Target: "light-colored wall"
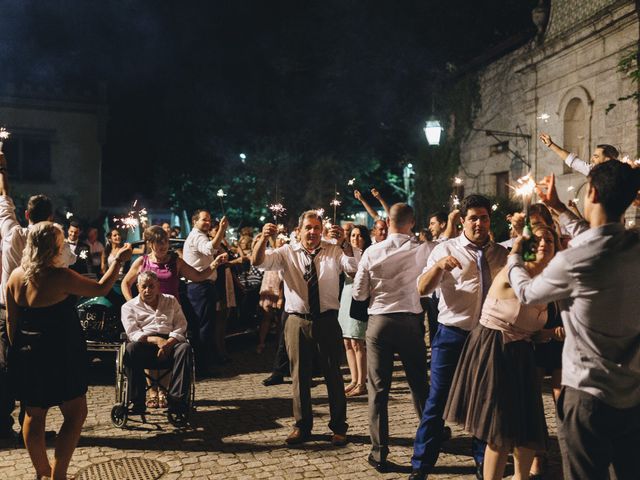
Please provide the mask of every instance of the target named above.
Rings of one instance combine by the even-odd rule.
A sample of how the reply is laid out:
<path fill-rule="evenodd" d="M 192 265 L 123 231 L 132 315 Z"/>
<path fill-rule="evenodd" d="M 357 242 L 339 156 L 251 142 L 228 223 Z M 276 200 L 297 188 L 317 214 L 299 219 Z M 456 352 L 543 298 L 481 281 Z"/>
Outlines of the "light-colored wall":
<path fill-rule="evenodd" d="M 91 218 L 98 214 L 101 204 L 101 179 L 102 145 L 104 124 L 102 111 L 97 106 L 84 106 L 36 100 L 23 101 L 4 97 L 0 99 L 0 125 L 6 125 L 8 130 L 46 130 L 52 132 L 51 156 L 51 182 L 33 182 L 11 181 L 11 194 L 17 197 L 41 193 L 48 195 L 52 200 L 56 209 L 66 206 L 78 217 Z"/>
<path fill-rule="evenodd" d="M 564 200 L 570 199 L 585 180 L 580 174 L 563 174 L 562 162 L 536 138 L 543 132 L 549 133 L 556 144 L 563 145 L 563 119 L 565 106 L 573 97 L 584 98 L 588 125 L 584 140 L 584 151 L 591 152 L 599 143 L 610 143 L 632 158 L 638 157 L 638 110 L 633 102 L 620 102 L 608 115 L 604 112 L 610 103 L 616 103 L 618 98 L 633 91 L 633 85 L 625 75 L 617 71 L 617 65 L 622 56 L 638 44 L 638 21 L 634 9 L 634 2 L 618 2 L 617 7 L 608 11 L 608 15 L 574 30 L 568 35 L 545 41 L 540 45 L 531 43 L 485 67 L 480 73 L 481 107 L 473 125 L 477 128 L 514 132 L 519 131 L 531 135 L 531 141 L 510 138 L 510 146 L 529 161 L 537 178 L 552 172 L 557 175 L 559 191 Z M 477 192 L 495 195 L 495 178 L 493 173 L 509 170 L 512 163 L 510 154 L 489 155 L 489 146 L 498 142 L 481 131 L 472 132 L 462 147 L 460 176 L 465 177 L 466 193 Z M 550 115 L 547 120 L 539 119 L 544 114 Z M 576 190 L 569 192 L 570 185 Z"/>

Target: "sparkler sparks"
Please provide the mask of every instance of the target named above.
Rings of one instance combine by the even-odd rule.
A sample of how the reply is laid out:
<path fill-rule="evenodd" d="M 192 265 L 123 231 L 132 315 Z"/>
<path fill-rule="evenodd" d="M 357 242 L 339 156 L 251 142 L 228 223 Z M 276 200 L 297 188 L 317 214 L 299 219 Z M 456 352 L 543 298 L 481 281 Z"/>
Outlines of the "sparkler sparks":
<path fill-rule="evenodd" d="M 269 209 L 272 213 L 273 218 L 275 223 L 276 221 L 277 223 L 277 218 L 283 216 L 286 211 L 286 209 L 281 203 L 277 203 L 275 204 L 269 205 Z"/>
<path fill-rule="evenodd" d="M 137 204 L 137 200 L 135 200 L 132 205 L 131 209 L 125 217 L 114 217 L 113 220 L 119 227 L 127 229 L 134 230 L 139 227 L 141 222 L 145 222 L 147 219 L 147 212 L 146 208 L 136 209 Z"/>
<path fill-rule="evenodd" d="M 69 219 L 75 215 L 72 212 L 68 211 L 68 213 L 67 211 L 65 215 L 67 220 L 68 219 Z"/>
<path fill-rule="evenodd" d="M 498 207 L 499 209 L 499 204 L 493 204 L 491 208 L 493 212 L 497 211 Z"/>
<path fill-rule="evenodd" d="M 331 201 L 330 205 L 336 207 L 337 207 L 341 205 L 341 201 L 335 199 Z"/>
<path fill-rule="evenodd" d="M 353 178 L 349 180 L 347 185 L 350 186 L 354 186 L 355 182 L 355 178 Z"/>
<path fill-rule="evenodd" d="M 323 217 L 325 213 L 325 210 L 322 208 L 320 208 L 315 210 L 316 214 L 320 217 Z"/>
<path fill-rule="evenodd" d="M 459 177 L 454 177 L 453 183 L 455 184 L 453 185 L 459 186 L 463 184 L 463 179 Z"/>
<path fill-rule="evenodd" d="M 567 188 L 567 192 L 570 192 L 576 189 L 575 188 L 574 186 L 570 186 Z"/>
<path fill-rule="evenodd" d="M 542 114 L 536 117 L 539 121 L 540 120 L 544 121 L 544 123 L 548 123 L 548 118 L 549 120 L 550 116 L 548 113 L 542 113 Z"/>
<path fill-rule="evenodd" d="M 221 209 L 223 216 L 226 216 L 223 199 L 223 198 L 228 195 L 224 193 L 223 189 L 219 189 L 217 192 L 217 197 L 218 197 L 220 201 Z"/>
<path fill-rule="evenodd" d="M 86 260 L 88 257 L 88 251 L 86 250 L 82 250 L 79 255 L 80 258 L 84 260 Z"/>
<path fill-rule="evenodd" d="M 458 196 L 457 195 L 453 195 L 452 198 L 452 204 L 454 208 L 458 208 L 460 206 L 461 202 Z"/>

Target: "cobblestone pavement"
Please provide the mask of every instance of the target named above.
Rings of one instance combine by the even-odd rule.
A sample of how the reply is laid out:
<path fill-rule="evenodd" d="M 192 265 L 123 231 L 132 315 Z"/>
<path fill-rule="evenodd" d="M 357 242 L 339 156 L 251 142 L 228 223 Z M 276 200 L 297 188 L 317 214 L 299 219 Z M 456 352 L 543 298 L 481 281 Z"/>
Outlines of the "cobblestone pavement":
<path fill-rule="evenodd" d="M 69 474 L 74 474 L 84 467 L 111 459 L 140 456 L 166 463 L 168 473 L 161 479 L 272 479 L 332 478 L 337 479 L 382 478 L 387 479 L 406 478 L 408 473 L 379 474 L 366 463 L 369 447 L 366 397 L 348 399 L 348 415 L 350 442 L 346 447 L 334 447 L 330 444 L 326 390 L 321 379 L 317 379 L 312 395 L 314 405 L 315 427 L 312 441 L 299 448 L 285 448 L 284 441 L 292 426 L 290 384 L 268 387 L 262 386 L 261 381 L 268 374 L 274 347 L 260 356 L 253 352 L 253 339 L 234 340 L 232 347 L 233 363 L 228 367 L 224 378 L 208 379 L 197 384 L 196 401 L 197 410 L 192 419 L 192 428 L 177 432 L 161 414 L 147 415 L 147 424 L 129 422 L 127 430 L 116 429 L 110 423 L 110 412 L 114 399 L 112 358 L 108 356 L 106 364 L 94 364 L 91 377 L 96 379 L 88 394 L 89 413 L 79 445 L 72 460 Z M 389 404 L 390 442 L 389 461 L 408 467 L 418 420 L 412 408 L 409 391 L 401 365 L 397 361 Z M 437 466 L 429 479 L 474 479 L 469 436 L 456 426 L 452 426 L 454 437 L 445 444 Z M 0 479 L 32 479 L 34 474 L 26 449 L 0 443 Z M 550 466 L 549 479 L 561 478 L 553 406 L 548 386 L 545 386 L 544 400 L 551 437 Z M 61 418 L 58 409 L 50 412 L 48 428 L 59 428 Z"/>

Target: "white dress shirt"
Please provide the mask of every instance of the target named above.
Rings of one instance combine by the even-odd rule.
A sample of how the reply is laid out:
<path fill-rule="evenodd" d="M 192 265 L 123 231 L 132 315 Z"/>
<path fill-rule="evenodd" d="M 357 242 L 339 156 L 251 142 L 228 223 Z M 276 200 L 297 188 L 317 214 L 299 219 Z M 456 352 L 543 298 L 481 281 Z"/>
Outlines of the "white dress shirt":
<path fill-rule="evenodd" d="M 213 240 L 209 240 L 208 234 L 194 227 L 189 234 L 183 245 L 183 260 L 198 271 L 202 271 L 209 267 L 215 258 L 216 251 L 213 246 Z M 217 273 L 215 269 L 212 269 L 212 272 L 208 279 L 214 282 L 217 278 Z"/>
<path fill-rule="evenodd" d="M 6 305 L 6 289 L 9 278 L 12 272 L 21 265 L 21 261 L 26 244 L 29 231 L 32 227 L 31 223 L 28 227 L 22 227 L 18 221 L 15 212 L 15 205 L 10 197 L 0 195 L 0 233 L 2 245 L 2 273 L 0 285 L 0 303 Z M 67 267 L 71 264 L 75 263 L 77 257 L 70 249 L 66 247 L 62 249 L 59 266 Z"/>
<path fill-rule="evenodd" d="M 293 245 L 286 245 L 270 251 L 265 252 L 265 258 L 262 264 L 256 265 L 268 271 L 273 270 L 281 271 L 284 283 L 285 305 L 285 311 L 289 313 L 310 313 L 308 301 L 308 287 L 303 275 L 309 263 L 309 259 L 300 243 Z M 329 310 L 339 310 L 340 305 L 339 296 L 339 278 L 340 272 L 354 274 L 357 270 L 358 263 L 357 252 L 354 252 L 354 257 L 346 256 L 339 246 L 322 241 L 320 245 L 320 250 L 315 259 L 315 264 L 318 277 L 318 283 L 320 302 L 320 313 Z"/>
<path fill-rule="evenodd" d="M 139 295 L 124 304 L 121 310 L 121 320 L 126 333 L 130 341 L 139 341 L 145 337 L 161 334 L 174 338 L 180 342 L 186 341 L 185 334 L 187 327 L 187 322 L 178 300 L 170 294 L 160 294 L 158 306 L 155 310 L 150 306 L 143 302 Z"/>
<path fill-rule="evenodd" d="M 388 234 L 387 239 L 369 247 L 362 256 L 354 282 L 352 293 L 354 299 L 361 301 L 371 297 L 368 313 L 372 315 L 406 312 L 419 314 L 423 311 L 420 302 L 420 297 L 415 285 L 416 279 L 420 274 L 434 246 L 433 242 L 418 243 L 413 236 L 396 233 Z"/>
<path fill-rule="evenodd" d="M 478 251 L 462 232 L 460 236 L 445 242 L 437 244 L 429 257 L 423 274 L 430 270 L 440 260 L 448 256 L 454 256 L 460 263 L 463 268 L 454 268 L 451 272 L 444 271 L 440 282 L 437 287 L 440 291 L 438 306 L 439 311 L 438 322 L 444 325 L 457 327 L 470 332 L 478 323 L 482 308 L 482 296 L 480 274 L 477 264 Z M 492 242 L 488 242 L 483 249 L 490 271 L 492 280 L 506 263 L 508 252 L 505 248 Z"/>
<path fill-rule="evenodd" d="M 565 160 L 566 165 L 567 165 L 575 171 L 585 176 L 588 176 L 592 167 L 592 164 L 588 163 L 581 159 L 577 157 L 576 153 L 570 153 Z"/>
<path fill-rule="evenodd" d="M 557 253 L 542 273 L 532 279 L 525 269 L 521 255 L 511 255 L 508 262 L 510 283 L 519 300 L 526 305 L 558 301 L 566 334 L 562 356 L 562 384 L 583 391 L 600 399 L 612 407 L 623 409 L 640 405 L 640 323 L 637 318 L 640 307 L 640 284 L 637 278 L 640 271 L 640 242 L 638 231 L 625 231 L 623 224 L 615 223 L 590 229 L 572 239 L 568 249 Z"/>

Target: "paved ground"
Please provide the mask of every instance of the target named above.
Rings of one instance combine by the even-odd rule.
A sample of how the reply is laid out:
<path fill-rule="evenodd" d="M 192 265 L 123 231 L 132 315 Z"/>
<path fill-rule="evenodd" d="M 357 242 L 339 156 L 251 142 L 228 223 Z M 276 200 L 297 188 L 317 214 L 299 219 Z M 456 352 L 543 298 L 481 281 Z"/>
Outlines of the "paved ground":
<path fill-rule="evenodd" d="M 232 344 L 233 365 L 227 369 L 227 377 L 199 382 L 197 386 L 197 410 L 190 429 L 176 432 L 160 414 L 147 417 L 148 424 L 132 424 L 129 430 L 120 430 L 111 425 L 109 415 L 114 402 L 113 367 L 97 364 L 92 367 L 94 382 L 89 391 L 89 413 L 78 448 L 72 461 L 70 475 L 94 463 L 122 457 L 143 457 L 160 461 L 169 467 L 163 479 L 193 478 L 204 479 L 272 479 L 333 478 L 337 479 L 376 478 L 393 479 L 407 477 L 407 473 L 378 474 L 366 462 L 369 446 L 366 397 L 349 399 L 348 414 L 350 442 L 346 447 L 336 448 L 329 443 L 328 416 L 326 389 L 319 378 L 312 392 L 316 422 L 313 441 L 300 448 L 285 448 L 283 440 L 292 428 L 290 384 L 263 388 L 261 382 L 271 366 L 273 347 L 262 355 L 253 353 L 253 339 L 240 339 Z M 407 466 L 418 421 L 412 409 L 409 392 L 401 366 L 397 362 L 390 402 L 390 425 L 391 443 L 389 460 Z M 473 479 L 473 462 L 470 456 L 470 437 L 453 425 L 453 438 L 444 445 L 444 451 L 431 479 Z M 26 450 L 0 444 L 0 479 L 32 479 L 34 474 Z M 561 478 L 552 400 L 545 386 L 545 406 L 552 440 L 549 479 Z M 57 429 L 60 424 L 60 413 L 54 409 L 50 415 L 49 426 Z"/>

